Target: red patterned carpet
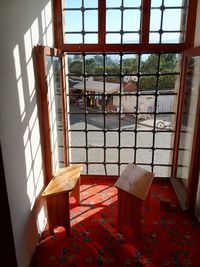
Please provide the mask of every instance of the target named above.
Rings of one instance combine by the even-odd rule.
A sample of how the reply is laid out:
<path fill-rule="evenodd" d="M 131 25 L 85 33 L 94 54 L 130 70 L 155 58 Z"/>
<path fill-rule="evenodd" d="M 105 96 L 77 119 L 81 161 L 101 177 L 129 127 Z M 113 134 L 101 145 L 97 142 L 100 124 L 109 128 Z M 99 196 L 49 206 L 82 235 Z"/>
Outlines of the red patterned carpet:
<path fill-rule="evenodd" d="M 150 192 L 150 201 L 146 203 L 143 209 L 142 232 L 139 238 L 135 236 L 132 228 L 127 228 L 124 235 L 117 232 L 117 191 L 111 183 L 102 183 L 96 182 L 92 184 L 85 184 L 81 186 L 81 197 L 82 201 L 80 206 L 71 208 L 71 215 L 72 233 L 70 238 L 66 238 L 64 229 L 58 226 L 56 234 L 45 239 L 39 243 L 32 260 L 32 267 L 62 267 L 67 266 L 71 267 L 110 266 L 118 267 L 125 266 L 148 266 L 152 267 L 171 266 L 181 267 L 185 266 L 200 267 L 200 225 L 186 213 L 181 210 L 173 190 L 170 184 L 166 182 L 154 182 L 151 187 Z M 162 202 L 163 198 L 167 202 Z"/>

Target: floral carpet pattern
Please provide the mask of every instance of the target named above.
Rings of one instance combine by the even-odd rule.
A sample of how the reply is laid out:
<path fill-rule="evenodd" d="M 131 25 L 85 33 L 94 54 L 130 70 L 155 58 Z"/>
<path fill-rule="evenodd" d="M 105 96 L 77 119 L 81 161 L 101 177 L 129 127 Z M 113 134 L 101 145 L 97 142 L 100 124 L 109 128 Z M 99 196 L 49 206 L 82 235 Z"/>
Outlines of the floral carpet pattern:
<path fill-rule="evenodd" d="M 71 205 L 71 222 L 72 228 L 70 237 L 66 237 L 64 228 L 58 227 L 55 231 L 55 235 L 43 239 L 38 245 L 32 260 L 31 267 L 62 267 L 66 266 L 71 267 L 108 266 L 120 267 L 127 266 L 134 266 L 138 267 L 143 266 L 155 267 L 168 266 L 184 267 L 189 266 L 196 267 L 200 266 L 200 227 L 196 220 L 181 210 L 176 197 L 170 183 L 160 181 L 153 182 L 149 192 L 148 202 L 144 203 L 142 214 L 142 230 L 139 237 L 135 234 L 133 229 L 127 226 L 123 235 L 117 231 L 117 190 L 112 183 L 95 182 L 81 185 L 81 201 L 80 206 Z"/>

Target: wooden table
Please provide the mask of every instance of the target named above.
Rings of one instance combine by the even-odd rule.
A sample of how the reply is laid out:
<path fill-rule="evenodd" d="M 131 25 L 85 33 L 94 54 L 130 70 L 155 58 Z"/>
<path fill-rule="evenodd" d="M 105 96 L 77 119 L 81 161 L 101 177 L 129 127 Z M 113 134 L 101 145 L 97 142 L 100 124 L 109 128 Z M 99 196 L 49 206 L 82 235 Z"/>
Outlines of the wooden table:
<path fill-rule="evenodd" d="M 153 173 L 147 171 L 134 164 L 128 164 L 128 165 L 123 172 L 115 184 L 118 189 L 118 228 L 119 232 L 123 232 L 123 230 L 126 225 L 133 227 L 137 235 L 140 233 L 141 222 L 142 210 L 142 205 L 147 196 L 150 187 L 154 176 Z"/>
<path fill-rule="evenodd" d="M 42 194 L 43 197 L 46 197 L 47 203 L 48 218 L 49 230 L 50 234 L 54 234 L 54 228 L 57 226 L 61 226 L 65 227 L 67 235 L 70 235 L 70 218 L 69 197 L 69 193 L 73 191 L 73 195 L 76 200 L 76 204 L 80 204 L 80 176 L 82 169 L 83 165 L 79 164 L 59 169 L 54 175 Z"/>

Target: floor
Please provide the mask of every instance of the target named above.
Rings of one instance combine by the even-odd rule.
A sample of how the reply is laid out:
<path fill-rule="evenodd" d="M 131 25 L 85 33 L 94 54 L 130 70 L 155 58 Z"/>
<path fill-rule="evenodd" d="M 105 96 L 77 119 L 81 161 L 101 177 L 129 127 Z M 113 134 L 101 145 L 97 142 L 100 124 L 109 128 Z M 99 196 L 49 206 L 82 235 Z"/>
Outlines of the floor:
<path fill-rule="evenodd" d="M 141 222 L 142 226 L 142 232 L 138 238 L 132 227 L 126 226 L 123 234 L 117 231 L 117 189 L 113 186 L 114 182 L 103 180 L 94 180 L 81 185 L 81 202 L 80 206 L 74 206 L 72 197 L 71 202 L 71 220 L 72 230 L 71 237 L 66 237 L 64 228 L 60 227 L 56 228 L 55 235 L 43 239 L 38 245 L 33 258 L 31 267 L 54 267 L 63 266 L 76 267 L 99 266 L 149 266 L 153 267 L 168 266 L 189 266 L 198 267 L 200 256 L 200 226 L 198 222 L 181 210 L 171 185 L 170 182 L 154 181 L 150 189 L 148 202 L 144 203 Z"/>

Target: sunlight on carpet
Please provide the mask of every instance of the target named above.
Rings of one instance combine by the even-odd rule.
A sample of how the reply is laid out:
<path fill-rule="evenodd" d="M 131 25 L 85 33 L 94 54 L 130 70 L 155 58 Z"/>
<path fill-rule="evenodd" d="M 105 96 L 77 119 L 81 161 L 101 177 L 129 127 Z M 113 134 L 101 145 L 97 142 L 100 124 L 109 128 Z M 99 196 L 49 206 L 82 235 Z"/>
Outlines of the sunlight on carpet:
<path fill-rule="evenodd" d="M 71 237 L 66 237 L 64 228 L 57 227 L 55 235 L 48 237 L 39 243 L 33 257 L 31 267 L 57 267 L 64 266 L 75 267 L 98 266 L 148 266 L 152 267 L 167 266 L 199 266 L 200 226 L 196 221 L 191 219 L 187 213 L 181 210 L 176 197 L 170 184 L 166 182 L 153 182 L 149 192 L 150 196 L 149 201 L 143 206 L 142 227 L 140 238 L 136 237 L 132 228 L 127 226 L 125 233 L 122 234 L 117 232 L 117 189 L 110 183 L 100 183 L 96 181 L 94 183 L 81 185 L 81 204 L 78 206 L 71 205 L 71 222 L 72 230 Z"/>

